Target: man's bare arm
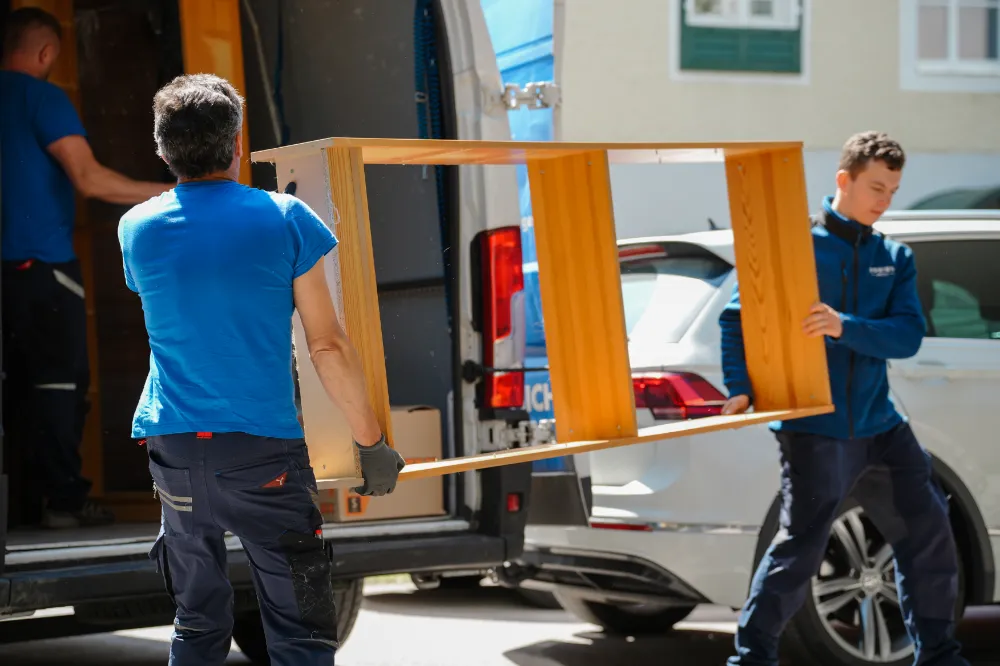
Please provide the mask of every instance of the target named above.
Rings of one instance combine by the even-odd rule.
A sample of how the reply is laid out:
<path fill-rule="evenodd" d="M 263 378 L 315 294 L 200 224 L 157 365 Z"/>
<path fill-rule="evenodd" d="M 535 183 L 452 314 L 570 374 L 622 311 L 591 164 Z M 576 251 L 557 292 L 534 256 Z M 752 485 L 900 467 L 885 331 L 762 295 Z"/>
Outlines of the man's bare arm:
<path fill-rule="evenodd" d="M 52 142 L 47 148 L 64 169 L 76 189 L 86 197 L 99 199 L 116 204 L 134 204 L 143 202 L 172 188 L 173 183 L 159 183 L 133 180 L 100 164 L 96 159 L 88 142 L 80 135 L 71 135 Z"/>
<path fill-rule="evenodd" d="M 324 263 L 321 259 L 307 272 L 293 282 L 294 304 L 299 313 L 305 332 L 309 354 L 328 396 L 341 410 L 347 419 L 355 441 L 362 446 L 372 446 L 380 441 L 382 433 L 373 409 L 368 398 L 365 378 L 360 360 L 352 344 L 339 323 L 325 276 Z"/>

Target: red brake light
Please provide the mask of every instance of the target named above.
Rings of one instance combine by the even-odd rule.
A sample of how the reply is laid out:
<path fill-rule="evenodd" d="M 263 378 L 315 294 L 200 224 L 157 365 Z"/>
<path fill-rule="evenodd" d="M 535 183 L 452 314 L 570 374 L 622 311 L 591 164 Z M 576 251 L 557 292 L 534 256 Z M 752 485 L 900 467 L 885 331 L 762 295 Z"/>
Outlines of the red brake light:
<path fill-rule="evenodd" d="M 484 267 L 483 283 L 489 297 L 485 304 L 484 315 L 486 332 L 494 339 L 500 339 L 510 334 L 512 318 L 511 301 L 515 293 L 523 290 L 522 253 L 520 229 L 515 226 L 491 231 L 482 236 Z"/>
<path fill-rule="evenodd" d="M 724 395 L 704 378 L 692 373 L 650 373 L 633 375 L 633 385 L 635 396 L 636 408 L 649 408 L 656 419 L 677 419 L 682 420 L 719 415 L 726 399 Z"/>
<path fill-rule="evenodd" d="M 663 246 L 656 244 L 645 244 L 643 245 L 629 245 L 618 248 L 619 260 L 630 259 L 634 260 L 639 259 L 646 259 L 663 258 L 667 256 L 667 253 Z"/>
<path fill-rule="evenodd" d="M 517 297 L 524 290 L 521 237 L 520 227 L 506 227 L 488 231 L 481 236 L 482 277 L 484 366 L 488 368 L 509 368 L 520 367 L 523 362 L 523 354 L 519 353 L 513 340 L 515 316 L 523 322 L 523 312 L 514 312 L 518 308 L 523 308 L 523 300 Z M 495 409 L 517 409 L 524 405 L 524 387 L 523 374 L 519 372 L 487 372 L 485 380 L 485 404 Z"/>

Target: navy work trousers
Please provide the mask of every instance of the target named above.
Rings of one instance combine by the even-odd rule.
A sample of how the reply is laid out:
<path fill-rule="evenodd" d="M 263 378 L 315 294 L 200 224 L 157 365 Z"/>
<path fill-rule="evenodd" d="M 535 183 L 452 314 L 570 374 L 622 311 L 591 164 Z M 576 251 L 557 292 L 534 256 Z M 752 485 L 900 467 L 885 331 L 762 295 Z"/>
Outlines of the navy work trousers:
<path fill-rule="evenodd" d="M 897 592 L 906 628 L 916 647 L 914 663 L 923 666 L 968 666 L 954 637 L 954 616 L 958 586 L 957 556 L 944 496 L 931 477 L 930 457 L 917 441 L 909 425 L 904 422 L 885 433 L 871 438 L 840 440 L 809 434 L 778 433 L 782 462 L 781 487 L 783 501 L 778 535 L 770 546 L 757 569 L 737 626 L 736 655 L 729 660 L 730 666 L 778 666 L 779 635 L 802 605 L 827 549 L 831 528 L 849 493 L 856 498 L 891 543 L 895 556 Z"/>
<path fill-rule="evenodd" d="M 149 467 L 162 508 L 161 532 L 150 554 L 164 578 L 166 588 L 177 607 L 169 666 L 222 666 L 229 652 L 233 625 L 233 594 L 228 575 L 224 537 L 226 530 L 240 539 L 250 562 L 271 662 L 275 666 L 332 666 L 337 645 L 335 610 L 330 567 L 321 536 L 322 517 L 316 505 L 316 484 L 304 439 L 283 440 L 235 433 L 193 433 L 152 437 L 147 440 Z"/>
<path fill-rule="evenodd" d="M 7 376 L 5 395 L 4 425 L 24 463 L 23 474 L 13 477 L 28 489 L 38 483 L 51 510 L 76 512 L 84 506 L 92 483 L 82 475 L 82 463 L 79 449 L 89 406 L 87 395 L 90 381 L 87 351 L 86 314 L 79 261 L 53 264 L 32 260 L 21 262 L 3 262 L 2 277 L 4 370 Z"/>

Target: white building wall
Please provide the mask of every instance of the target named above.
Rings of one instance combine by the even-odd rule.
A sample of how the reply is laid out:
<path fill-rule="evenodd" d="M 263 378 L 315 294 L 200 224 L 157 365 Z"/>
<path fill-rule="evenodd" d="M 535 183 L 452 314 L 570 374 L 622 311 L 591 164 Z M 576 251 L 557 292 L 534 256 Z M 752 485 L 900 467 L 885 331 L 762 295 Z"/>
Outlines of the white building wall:
<path fill-rule="evenodd" d="M 685 165 L 613 165 L 611 171 L 616 226 L 619 238 L 708 230 L 708 217 L 722 227 L 730 227 L 727 193 L 723 164 L 713 163 Z M 969 153 L 924 153 L 909 154 L 900 191 L 895 198 L 893 208 L 906 208 L 924 196 L 943 189 L 1000 185 L 1000 155 Z M 811 212 L 817 211 L 824 195 L 832 195 L 839 154 L 836 150 L 807 151 L 804 155 L 807 183 L 807 193 Z"/>
<path fill-rule="evenodd" d="M 557 54 L 563 104 L 558 117 L 558 137 L 563 140 L 623 141 L 794 140 L 804 141 L 809 201 L 815 210 L 822 196 L 831 192 L 840 146 L 852 132 L 879 128 L 900 139 L 908 153 L 909 164 L 894 207 L 902 208 L 929 194 L 952 187 L 1000 185 L 1000 91 L 998 81 L 921 80 L 907 49 L 912 49 L 917 0 L 805 0 L 804 73 L 800 76 L 751 75 L 719 73 L 693 75 L 677 72 L 678 0 L 574 0 L 561 4 L 562 39 Z M 619 237 L 705 229 L 708 216 L 724 227 L 729 225 L 723 166 L 713 165 L 615 166 L 612 175 Z"/>

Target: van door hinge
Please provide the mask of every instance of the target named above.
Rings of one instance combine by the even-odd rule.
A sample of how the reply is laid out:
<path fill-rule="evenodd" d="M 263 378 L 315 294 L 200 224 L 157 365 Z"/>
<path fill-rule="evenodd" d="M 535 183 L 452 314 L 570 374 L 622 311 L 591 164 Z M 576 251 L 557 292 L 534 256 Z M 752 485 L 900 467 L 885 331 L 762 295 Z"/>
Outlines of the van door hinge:
<path fill-rule="evenodd" d="M 531 444 L 533 427 L 530 422 L 524 422 L 516 425 L 494 421 L 481 423 L 480 441 L 484 443 L 481 448 L 481 452 L 485 453 L 526 447 Z"/>
<path fill-rule="evenodd" d="M 547 109 L 552 108 L 561 103 L 561 91 L 556 82 L 532 82 L 522 88 L 513 83 L 506 84 L 495 99 L 509 111 L 525 108 L 532 110 Z"/>

